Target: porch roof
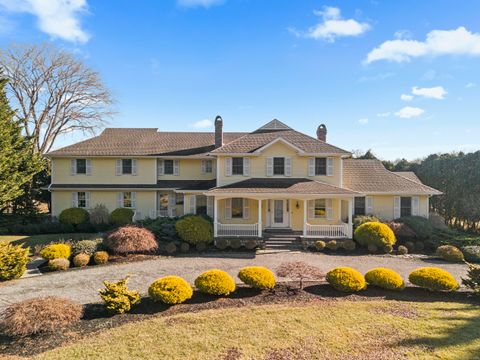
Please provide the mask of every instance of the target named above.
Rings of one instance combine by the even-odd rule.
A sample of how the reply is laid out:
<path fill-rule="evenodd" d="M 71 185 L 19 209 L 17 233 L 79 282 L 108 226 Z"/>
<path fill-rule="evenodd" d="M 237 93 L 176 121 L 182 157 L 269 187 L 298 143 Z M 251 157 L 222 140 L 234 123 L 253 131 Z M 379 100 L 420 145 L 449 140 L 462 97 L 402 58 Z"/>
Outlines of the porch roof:
<path fill-rule="evenodd" d="M 360 193 L 354 191 L 311 179 L 301 178 L 253 178 L 212 189 L 206 195 L 223 195 L 233 193 L 266 194 L 276 193 L 277 194 L 300 194 L 310 195 L 314 194 L 331 195 L 359 195 Z"/>

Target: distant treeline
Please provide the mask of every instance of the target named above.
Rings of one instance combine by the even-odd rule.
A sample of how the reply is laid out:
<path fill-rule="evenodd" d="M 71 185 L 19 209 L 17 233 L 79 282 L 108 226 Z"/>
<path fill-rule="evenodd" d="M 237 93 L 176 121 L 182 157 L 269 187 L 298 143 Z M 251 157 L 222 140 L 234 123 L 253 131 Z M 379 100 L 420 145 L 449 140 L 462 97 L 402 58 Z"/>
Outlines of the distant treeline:
<path fill-rule="evenodd" d="M 450 225 L 468 230 L 480 230 L 480 151 L 472 153 L 463 153 L 433 154 L 422 160 L 414 161 L 408 161 L 404 159 L 393 162 L 389 161 L 382 161 L 386 168 L 393 171 L 414 171 L 420 180 L 425 184 L 443 192 L 444 194 L 440 196 L 433 196 L 430 200 L 431 209 L 443 216 Z M 369 151 L 361 158 L 372 158 L 373 154 Z"/>

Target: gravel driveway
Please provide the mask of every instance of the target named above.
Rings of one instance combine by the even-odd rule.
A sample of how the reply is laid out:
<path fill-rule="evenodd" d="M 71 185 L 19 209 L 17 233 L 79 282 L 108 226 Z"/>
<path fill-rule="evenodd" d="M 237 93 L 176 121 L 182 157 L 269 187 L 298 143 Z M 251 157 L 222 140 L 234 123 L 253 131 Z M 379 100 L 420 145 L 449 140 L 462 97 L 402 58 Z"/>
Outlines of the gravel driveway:
<path fill-rule="evenodd" d="M 47 274 L 39 276 L 25 278 L 0 284 L 0 309 L 12 303 L 28 298 L 52 295 L 67 297 L 82 303 L 97 302 L 99 298 L 97 290 L 103 287 L 102 280 L 117 280 L 130 273 L 130 288 L 139 290 L 142 294 L 146 293 L 149 285 L 157 278 L 167 275 L 180 275 L 193 284 L 194 279 L 202 272 L 211 268 L 219 268 L 225 270 L 235 277 L 241 267 L 252 265 L 260 265 L 275 269 L 283 262 L 292 261 L 303 261 L 319 267 L 325 272 L 337 266 L 351 266 L 364 273 L 373 267 L 388 267 L 397 271 L 406 279 L 409 273 L 416 268 L 426 266 L 438 266 L 452 273 L 459 280 L 466 272 L 466 266 L 462 264 L 454 264 L 432 259 L 414 258 L 385 255 L 366 255 L 356 256 L 328 255 L 320 253 L 294 252 L 278 252 L 258 254 L 242 253 L 207 254 L 158 259 L 96 267 Z"/>

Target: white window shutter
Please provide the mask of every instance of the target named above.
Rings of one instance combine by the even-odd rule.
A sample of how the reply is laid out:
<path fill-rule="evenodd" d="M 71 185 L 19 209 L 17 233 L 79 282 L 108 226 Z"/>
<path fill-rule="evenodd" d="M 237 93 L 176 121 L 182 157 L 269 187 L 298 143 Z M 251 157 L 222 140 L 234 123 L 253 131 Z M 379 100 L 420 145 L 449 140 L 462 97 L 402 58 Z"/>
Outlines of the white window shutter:
<path fill-rule="evenodd" d="M 226 159 L 225 157 L 225 176 L 229 177 L 230 176 L 232 175 L 232 159 L 231 157 L 227 157 Z"/>
<path fill-rule="evenodd" d="M 120 176 L 122 173 L 122 161 L 121 159 L 117 159 L 116 162 L 116 176 Z"/>
<path fill-rule="evenodd" d="M 250 158 L 246 157 L 244 157 L 243 160 L 243 176 L 250 176 Z"/>
<path fill-rule="evenodd" d="M 91 159 L 87 159 L 86 162 L 86 175 L 88 175 L 88 176 L 92 175 L 92 163 Z"/>
<path fill-rule="evenodd" d="M 249 199 L 244 198 L 243 201 L 243 219 L 248 219 L 250 216 L 250 212 Z"/>
<path fill-rule="evenodd" d="M 273 176 L 273 157 L 267 157 L 266 162 L 266 175 L 269 176 Z"/>
<path fill-rule="evenodd" d="M 136 209 L 136 192 L 131 192 L 131 207 L 135 209 Z"/>
<path fill-rule="evenodd" d="M 157 175 L 159 176 L 163 176 L 164 174 L 164 160 L 162 159 L 158 159 L 157 162 Z"/>
<path fill-rule="evenodd" d="M 412 207 L 412 216 L 418 216 L 420 215 L 419 210 L 419 197 L 417 196 L 413 196 L 411 201 Z"/>
<path fill-rule="evenodd" d="M 91 208 L 91 193 L 89 192 L 85 192 L 85 206 L 87 209 Z"/>
<path fill-rule="evenodd" d="M 232 202 L 231 198 L 229 199 L 225 199 L 225 216 L 224 216 L 226 220 L 230 220 L 232 217 Z"/>
<path fill-rule="evenodd" d="M 77 207 L 78 203 L 78 193 L 76 192 L 72 192 L 72 207 Z"/>
<path fill-rule="evenodd" d="M 213 217 L 214 213 L 214 197 L 210 196 L 207 196 L 207 214 L 208 216 Z"/>
<path fill-rule="evenodd" d="M 308 200 L 308 219 L 313 219 L 315 218 L 314 209 L 314 200 Z"/>
<path fill-rule="evenodd" d="M 371 215 L 374 213 L 374 209 L 373 198 L 372 196 L 366 196 L 365 201 L 365 212 L 367 215 Z"/>
<path fill-rule="evenodd" d="M 327 157 L 327 176 L 333 176 L 334 174 L 334 158 L 331 157 Z"/>
<path fill-rule="evenodd" d="M 292 158 L 290 157 L 285 157 L 285 176 L 291 176 L 292 174 Z"/>
<path fill-rule="evenodd" d="M 174 160 L 173 163 L 173 175 L 178 176 L 179 176 L 180 170 L 180 161 L 178 160 Z"/>
<path fill-rule="evenodd" d="M 71 162 L 71 175 L 76 175 L 76 159 L 72 159 Z"/>
<path fill-rule="evenodd" d="M 190 195 L 189 198 L 189 213 L 191 214 L 195 214 L 196 212 L 196 195 Z"/>
<path fill-rule="evenodd" d="M 117 208 L 122 208 L 124 207 L 123 198 L 123 192 L 118 192 L 117 195 Z"/>
<path fill-rule="evenodd" d="M 400 218 L 401 214 L 401 200 L 400 196 L 395 196 L 394 199 L 394 219 L 396 219 Z"/>
<path fill-rule="evenodd" d="M 315 158 L 312 157 L 308 159 L 308 176 L 315 176 Z"/>
<path fill-rule="evenodd" d="M 326 199 L 326 217 L 328 220 L 332 220 L 333 218 L 333 203 L 332 199 Z"/>
<path fill-rule="evenodd" d="M 132 174 L 133 176 L 137 176 L 137 159 L 132 159 Z"/>
<path fill-rule="evenodd" d="M 206 160 L 201 160 L 201 173 L 204 174 L 206 173 Z"/>

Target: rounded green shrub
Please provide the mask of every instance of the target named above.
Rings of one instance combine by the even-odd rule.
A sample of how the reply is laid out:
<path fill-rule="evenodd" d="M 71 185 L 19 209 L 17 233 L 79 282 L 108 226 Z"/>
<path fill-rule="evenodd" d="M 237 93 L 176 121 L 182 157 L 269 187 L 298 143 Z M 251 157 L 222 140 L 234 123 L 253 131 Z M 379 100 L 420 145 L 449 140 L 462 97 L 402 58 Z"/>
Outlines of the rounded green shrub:
<path fill-rule="evenodd" d="M 413 253 L 415 250 L 415 246 L 414 242 L 409 241 L 407 242 L 406 242 L 404 246 L 407 248 L 409 253 Z"/>
<path fill-rule="evenodd" d="M 76 255 L 82 253 L 87 254 L 91 256 L 96 252 L 98 247 L 101 242 L 101 239 L 97 240 L 81 240 L 72 244 L 72 251 L 73 255 Z"/>
<path fill-rule="evenodd" d="M 369 271 L 365 274 L 365 279 L 369 285 L 371 285 L 382 288 L 390 290 L 403 290 L 405 287 L 405 282 L 399 274 L 393 270 L 386 268 L 376 268 Z"/>
<path fill-rule="evenodd" d="M 256 240 L 250 239 L 252 240 L 247 240 L 245 244 L 245 248 L 249 250 L 253 250 L 258 246 L 258 242 Z"/>
<path fill-rule="evenodd" d="M 396 240 L 394 233 L 391 228 L 387 225 L 380 222 L 367 222 L 357 227 L 354 233 L 355 240 L 361 245 L 367 247 L 370 245 L 374 245 L 378 248 L 382 249 L 385 245 L 389 245 L 393 246 L 395 244 Z"/>
<path fill-rule="evenodd" d="M 241 249 L 242 244 L 240 240 L 241 239 L 234 239 L 230 240 L 230 247 L 235 250 L 239 249 L 240 247 Z"/>
<path fill-rule="evenodd" d="M 326 245 L 325 241 L 319 240 L 315 242 L 315 248 L 317 251 L 321 251 L 325 249 Z"/>
<path fill-rule="evenodd" d="M 215 245 L 218 249 L 223 250 L 225 250 L 228 246 L 228 241 L 225 239 L 218 239 L 217 241 L 216 239 Z"/>
<path fill-rule="evenodd" d="M 331 240 L 326 243 L 326 248 L 332 251 L 336 251 L 338 248 L 339 247 L 337 241 L 335 240 Z"/>
<path fill-rule="evenodd" d="M 62 258 L 56 258 L 48 261 L 48 266 L 50 270 L 55 271 L 60 271 L 67 270 L 70 266 L 70 262 L 68 259 Z"/>
<path fill-rule="evenodd" d="M 379 250 L 378 249 L 377 245 L 373 244 L 369 244 L 367 247 L 368 251 L 371 253 L 375 253 Z"/>
<path fill-rule="evenodd" d="M 26 265 L 29 260 L 29 248 L 25 248 L 21 245 L 14 245 L 7 243 L 0 242 L 0 281 L 5 281 L 19 278 L 25 273 L 26 269 Z"/>
<path fill-rule="evenodd" d="M 425 267 L 414 270 L 409 276 L 409 281 L 413 284 L 431 291 L 441 291 L 448 292 L 457 290 L 459 288 L 459 284 L 451 274 L 447 271 L 439 268 L 431 267 Z"/>
<path fill-rule="evenodd" d="M 345 240 L 342 244 L 342 246 L 345 250 L 350 251 L 354 251 L 356 247 L 356 245 L 355 241 L 351 240 Z"/>
<path fill-rule="evenodd" d="M 346 267 L 339 267 L 332 270 L 327 273 L 326 278 L 327 282 L 335 289 L 339 291 L 346 292 L 355 292 L 360 291 L 366 288 L 366 283 L 364 278 L 362 274 L 356 270 L 352 268 Z"/>
<path fill-rule="evenodd" d="M 168 254 L 173 254 L 177 252 L 177 247 L 175 243 L 173 242 L 171 242 L 167 244 L 166 243 L 165 250 L 167 253 Z"/>
<path fill-rule="evenodd" d="M 387 254 L 391 253 L 393 251 L 393 247 L 390 245 L 385 245 L 382 250 L 383 250 L 384 253 Z"/>
<path fill-rule="evenodd" d="M 75 255 L 73 259 L 73 263 L 75 267 L 84 267 L 88 265 L 90 261 L 90 255 L 84 253 L 80 253 L 80 254 Z"/>
<path fill-rule="evenodd" d="M 132 209 L 126 208 L 118 208 L 114 210 L 113 210 L 111 214 L 110 215 L 110 222 L 115 225 L 120 226 L 122 226 L 130 224 L 133 222 L 134 211 Z"/>
<path fill-rule="evenodd" d="M 109 254 L 105 251 L 98 251 L 93 254 L 94 263 L 98 265 L 105 264 L 108 262 L 109 258 Z"/>
<path fill-rule="evenodd" d="M 187 253 L 190 249 L 190 245 L 188 243 L 184 242 L 183 241 L 180 245 L 180 251 L 183 253 Z"/>
<path fill-rule="evenodd" d="M 77 225 L 82 224 L 88 222 L 89 218 L 89 214 L 88 211 L 82 208 L 69 208 L 62 211 L 59 216 L 59 220 L 62 224 L 73 225 Z"/>
<path fill-rule="evenodd" d="M 201 243 L 207 244 L 213 241 L 213 228 L 211 223 L 207 220 L 199 216 L 186 216 L 176 222 L 175 227 L 177 231 L 178 235 L 182 240 L 194 245 Z"/>
<path fill-rule="evenodd" d="M 158 279 L 151 284 L 148 290 L 149 295 L 156 301 L 160 301 L 167 304 L 173 305 L 182 303 L 191 298 L 193 294 L 193 290 L 189 283 L 182 278 L 177 276 L 167 276 Z"/>
<path fill-rule="evenodd" d="M 397 254 L 400 255 L 404 255 L 408 254 L 408 248 L 406 246 L 402 245 L 398 246 L 397 250 Z"/>
<path fill-rule="evenodd" d="M 381 221 L 376 217 L 371 215 L 358 215 L 354 217 L 353 221 L 353 225 L 354 229 L 363 224 L 369 222 L 377 222 Z"/>
<path fill-rule="evenodd" d="M 40 256 L 47 260 L 51 260 L 60 258 L 69 259 L 71 255 L 71 246 L 67 244 L 63 244 L 59 243 L 61 244 L 51 244 L 42 249 L 40 253 Z"/>
<path fill-rule="evenodd" d="M 443 246 L 438 247 L 435 254 L 446 261 L 453 262 L 463 262 L 464 260 L 464 256 L 461 250 L 454 246 L 450 245 L 441 245 Z"/>
<path fill-rule="evenodd" d="M 201 292 L 214 295 L 228 295 L 234 291 L 236 287 L 234 279 L 230 275 L 224 271 L 217 269 L 213 269 L 205 272 L 198 276 L 195 281 L 195 285 Z"/>
<path fill-rule="evenodd" d="M 258 266 L 249 266 L 241 269 L 238 274 L 238 278 L 244 283 L 254 288 L 261 289 L 273 289 L 276 283 L 274 273 L 266 267 Z"/>

